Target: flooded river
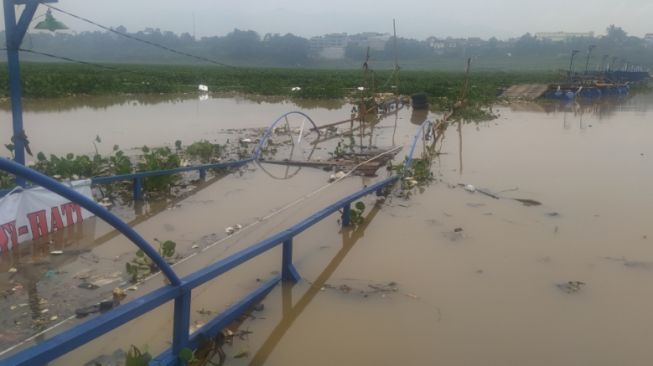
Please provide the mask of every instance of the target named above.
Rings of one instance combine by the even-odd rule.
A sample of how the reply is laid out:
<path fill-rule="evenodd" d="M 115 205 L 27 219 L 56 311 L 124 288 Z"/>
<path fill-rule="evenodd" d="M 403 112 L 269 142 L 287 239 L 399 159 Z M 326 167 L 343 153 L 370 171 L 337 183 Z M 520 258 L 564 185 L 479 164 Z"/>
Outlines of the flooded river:
<path fill-rule="evenodd" d="M 341 230 L 335 214 L 295 239 L 294 261 L 302 279 L 298 284 L 275 287 L 257 311 L 234 330 L 242 335 L 224 347 L 228 365 L 435 365 L 648 365 L 653 355 L 648 343 L 653 323 L 653 287 L 653 234 L 650 223 L 653 218 L 653 152 L 652 95 L 640 95 L 619 103 L 552 105 L 517 103 L 495 106 L 492 111 L 499 117 L 489 122 L 452 124 L 445 132 L 440 154 L 431 164 L 436 180 L 407 199 L 392 194 L 384 204 L 374 206 L 373 197 L 366 198 L 366 219 L 358 228 Z M 330 172 L 305 167 L 290 175 L 286 167 L 250 164 L 247 168 L 199 184 L 193 195 L 165 202 L 150 202 L 141 207 L 126 207 L 122 213 L 146 239 L 176 240 L 181 257 L 174 269 L 182 276 L 285 228 L 334 201 L 389 174 L 380 169 L 378 178 L 350 177 L 326 187 Z M 33 104 L 26 114 L 26 129 L 34 150 L 57 153 L 93 151 L 92 140 L 100 134 L 107 149 L 115 143 L 124 148 L 208 139 L 221 140 L 226 129 L 264 127 L 285 110 L 304 110 L 320 125 L 348 118 L 351 104 L 295 105 L 291 102 L 225 98 L 198 99 L 181 97 L 164 100 L 122 99 Z M 90 221 L 67 236 L 1 257 L 0 278 L 3 292 L 0 342 L 6 349 L 35 334 L 39 340 L 84 320 L 70 319 L 74 308 L 110 295 L 112 288 L 124 282 L 124 262 L 133 256 L 134 247 L 100 222 Z M 112 356 L 134 344 L 156 355 L 167 347 L 171 332 L 171 303 L 61 358 L 56 364 L 81 365 L 95 358 L 107 366 Z M 194 291 L 192 324 L 197 327 L 280 270 L 280 251 L 275 250 Z M 355 143 L 380 147 L 405 145 L 395 161 L 403 159 L 415 130 L 424 117 L 407 108 L 387 117 Z M 128 293 L 128 301 L 162 285 L 161 276 L 156 276 Z M 96 290 L 79 289 L 80 278 L 99 280 L 102 285 Z M 229 237 L 223 228 L 239 224 L 245 228 Z M 316 153 L 325 159 L 333 147 L 329 145 Z M 56 258 L 47 254 L 55 248 L 65 252 Z M 0 135 L 9 136 L 8 124 L 1 125 Z M 40 335 L 40 331 L 55 325 L 53 332 Z M 0 115 L 8 122 L 6 109 Z"/>

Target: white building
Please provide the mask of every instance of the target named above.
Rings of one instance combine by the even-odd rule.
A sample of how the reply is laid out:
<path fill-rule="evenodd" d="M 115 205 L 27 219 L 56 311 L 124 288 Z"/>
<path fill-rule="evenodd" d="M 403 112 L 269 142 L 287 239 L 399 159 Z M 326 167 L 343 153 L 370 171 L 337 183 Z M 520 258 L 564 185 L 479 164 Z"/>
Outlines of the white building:
<path fill-rule="evenodd" d="M 369 47 L 371 50 L 382 51 L 385 49 L 386 44 L 391 38 L 390 34 L 385 34 L 373 32 L 367 32 L 348 36 L 348 44 L 360 47 L 365 48 Z"/>
<path fill-rule="evenodd" d="M 653 44 L 653 33 L 647 33 L 646 35 L 645 33 L 644 40 L 650 44 Z"/>
<path fill-rule="evenodd" d="M 312 37 L 309 41 L 309 46 L 310 52 L 313 57 L 329 59 L 343 59 L 345 55 L 345 49 L 348 43 L 347 33 L 336 33 L 332 34 L 316 37 Z"/>
<path fill-rule="evenodd" d="M 555 42 L 562 41 L 566 41 L 570 40 L 574 38 L 590 38 L 594 37 L 594 32 L 540 32 L 535 34 L 535 37 L 542 40 L 546 40 Z"/>

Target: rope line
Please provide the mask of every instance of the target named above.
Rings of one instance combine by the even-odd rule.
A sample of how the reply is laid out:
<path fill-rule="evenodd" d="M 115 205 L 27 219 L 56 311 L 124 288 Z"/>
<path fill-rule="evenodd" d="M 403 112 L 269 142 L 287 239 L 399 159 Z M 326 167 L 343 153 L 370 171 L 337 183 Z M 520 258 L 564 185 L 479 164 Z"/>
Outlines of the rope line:
<path fill-rule="evenodd" d="M 46 3 L 40 3 L 49 8 L 74 18 L 98 27 L 107 31 L 129 39 L 149 45 L 173 53 L 205 62 L 225 67 L 233 68 L 237 68 L 237 67 L 208 58 L 177 50 L 167 46 L 140 38 L 130 34 L 121 32 L 109 27 L 105 26 L 87 18 L 77 15 Z"/>

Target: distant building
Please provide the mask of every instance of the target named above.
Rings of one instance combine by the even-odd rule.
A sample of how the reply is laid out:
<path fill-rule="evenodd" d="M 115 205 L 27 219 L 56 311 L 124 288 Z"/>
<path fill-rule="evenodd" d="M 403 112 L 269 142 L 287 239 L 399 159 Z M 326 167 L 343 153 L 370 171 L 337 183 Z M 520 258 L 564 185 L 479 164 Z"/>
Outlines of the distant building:
<path fill-rule="evenodd" d="M 348 44 L 351 45 L 363 48 L 369 47 L 371 50 L 382 51 L 384 50 L 387 42 L 391 39 L 391 35 L 373 32 L 367 32 L 348 36 Z"/>
<path fill-rule="evenodd" d="M 645 33 L 644 39 L 647 43 L 652 44 L 653 44 L 653 33 L 647 33 L 646 35 Z"/>
<path fill-rule="evenodd" d="M 430 37 L 426 39 L 426 41 L 430 48 L 434 49 L 435 50 L 439 50 L 443 49 L 447 47 L 447 43 L 445 40 L 441 40 L 435 37 Z"/>
<path fill-rule="evenodd" d="M 343 59 L 345 56 L 345 49 L 348 43 L 347 33 L 336 33 L 332 34 L 316 37 L 312 37 L 309 41 L 309 47 L 311 55 L 316 58 L 333 59 Z"/>
<path fill-rule="evenodd" d="M 574 38 L 590 38 L 594 37 L 594 32 L 540 32 L 535 34 L 535 37 L 542 40 L 546 40 L 555 42 L 562 41 L 566 41 L 570 40 Z"/>

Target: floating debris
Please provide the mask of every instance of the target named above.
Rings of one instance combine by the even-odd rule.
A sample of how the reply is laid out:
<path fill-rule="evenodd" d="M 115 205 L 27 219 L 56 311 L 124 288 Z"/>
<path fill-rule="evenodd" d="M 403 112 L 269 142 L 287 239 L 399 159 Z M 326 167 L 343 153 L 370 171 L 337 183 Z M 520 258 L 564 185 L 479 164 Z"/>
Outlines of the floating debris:
<path fill-rule="evenodd" d="M 343 179 L 346 175 L 347 174 L 342 171 L 338 171 L 337 173 L 333 174 L 331 174 L 329 178 L 329 182 L 333 182 L 337 180 Z"/>
<path fill-rule="evenodd" d="M 249 351 L 247 350 L 242 350 L 233 356 L 235 359 L 244 358 L 249 356 Z"/>
<path fill-rule="evenodd" d="M 482 207 L 487 205 L 483 203 L 469 203 L 465 204 L 469 207 L 476 208 Z"/>
<path fill-rule="evenodd" d="M 243 226 L 239 224 L 235 224 L 235 225 L 225 228 L 225 232 L 227 235 L 231 235 L 237 231 L 241 230 L 243 227 Z"/>
<path fill-rule="evenodd" d="M 89 306 L 76 309 L 75 312 L 77 318 L 82 318 L 88 316 L 89 314 L 108 311 L 113 308 L 117 304 L 112 300 L 106 300 L 99 303 Z"/>
<path fill-rule="evenodd" d="M 463 229 L 459 227 L 457 227 L 450 231 L 446 231 L 442 232 L 442 235 L 449 240 L 453 242 L 456 242 L 464 239 Z"/>
<path fill-rule="evenodd" d="M 292 86 L 291 91 L 295 92 L 293 91 L 301 91 L 301 87 L 297 86 L 293 87 Z"/>
<path fill-rule="evenodd" d="M 18 271 L 17 268 L 13 267 L 9 269 L 8 272 L 11 273 L 16 273 Z"/>
<path fill-rule="evenodd" d="M 580 291 L 582 287 L 586 285 L 586 283 L 579 281 L 569 281 L 565 283 L 556 284 L 556 287 L 565 292 L 569 294 L 576 293 Z"/>
<path fill-rule="evenodd" d="M 197 313 L 201 315 L 208 316 L 212 315 L 214 313 L 210 310 L 207 310 L 203 308 L 199 310 L 197 310 Z"/>
<path fill-rule="evenodd" d="M 127 297 L 127 296 L 124 290 L 118 287 L 117 287 L 112 290 L 112 294 L 113 300 L 114 302 L 119 303 Z"/>
<path fill-rule="evenodd" d="M 50 251 L 50 254 L 53 255 L 62 255 L 64 252 L 60 250 L 53 250 L 55 251 Z"/>
<path fill-rule="evenodd" d="M 472 185 L 470 184 L 466 184 L 465 186 L 464 184 L 464 189 L 469 192 L 473 193 L 476 192 L 476 188 Z"/>
<path fill-rule="evenodd" d="M 198 86 L 198 90 L 202 92 L 208 92 L 209 90 L 208 86 L 203 84 L 199 84 Z"/>
<path fill-rule="evenodd" d="M 100 287 L 96 285 L 88 282 L 83 282 L 78 285 L 79 288 L 90 290 L 94 290 Z"/>
<path fill-rule="evenodd" d="M 652 270 L 653 268 L 653 262 L 645 261 L 633 260 L 629 260 L 625 257 L 604 257 L 604 259 L 615 261 L 622 262 L 624 266 L 635 269 Z"/>
<path fill-rule="evenodd" d="M 541 202 L 530 199 L 524 199 L 512 198 L 512 199 L 521 203 L 525 206 L 538 206 L 542 204 Z"/>
<path fill-rule="evenodd" d="M 408 186 L 408 188 L 411 188 L 417 186 L 419 182 L 415 179 L 412 177 L 405 177 L 404 180 Z"/>

